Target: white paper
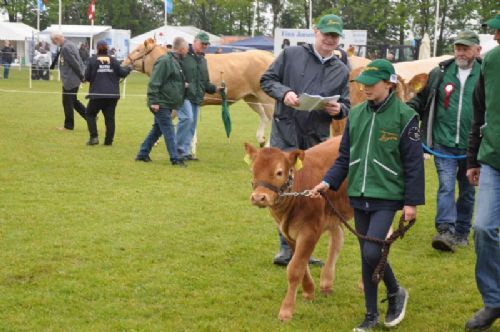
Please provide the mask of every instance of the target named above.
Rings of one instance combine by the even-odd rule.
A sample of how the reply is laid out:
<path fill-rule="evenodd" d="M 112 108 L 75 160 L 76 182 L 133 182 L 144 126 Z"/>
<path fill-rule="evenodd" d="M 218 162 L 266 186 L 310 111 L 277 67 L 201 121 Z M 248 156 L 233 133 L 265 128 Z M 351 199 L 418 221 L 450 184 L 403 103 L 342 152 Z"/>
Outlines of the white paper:
<path fill-rule="evenodd" d="M 341 95 L 337 95 L 328 97 L 324 97 L 317 95 L 311 95 L 304 93 L 299 95 L 299 105 L 293 109 L 304 111 L 323 110 L 328 102 L 333 101 L 338 101 Z"/>

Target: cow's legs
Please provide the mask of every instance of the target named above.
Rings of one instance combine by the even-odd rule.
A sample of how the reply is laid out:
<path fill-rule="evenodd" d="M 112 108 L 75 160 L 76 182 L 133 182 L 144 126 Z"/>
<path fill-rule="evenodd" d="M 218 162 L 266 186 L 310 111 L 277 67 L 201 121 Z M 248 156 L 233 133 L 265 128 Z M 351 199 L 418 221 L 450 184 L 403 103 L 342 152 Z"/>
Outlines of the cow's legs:
<path fill-rule="evenodd" d="M 257 129 L 256 136 L 258 143 L 262 148 L 266 143 L 265 131 L 271 119 L 266 113 L 265 107 L 258 99 L 253 96 L 249 96 L 244 98 L 247 103 L 259 116 L 260 120 L 259 125 Z"/>
<path fill-rule="evenodd" d="M 297 289 L 300 282 L 306 279 L 306 287 L 303 292 L 306 294 L 310 294 L 314 292 L 314 284 L 310 275 L 306 278 L 305 276 L 308 265 L 309 258 L 313 251 L 318 238 L 314 233 L 308 231 L 308 234 L 300 234 L 297 239 L 293 256 L 287 267 L 288 287 L 286 295 L 282 303 L 279 314 L 279 319 L 283 321 L 289 320 L 292 318 L 295 305 Z"/>
<path fill-rule="evenodd" d="M 307 263 L 306 268 L 306 269 L 302 282 L 303 294 L 303 298 L 306 300 L 313 300 L 314 298 L 314 289 L 315 287 L 314 282 L 311 275 L 309 266 Z"/>
<path fill-rule="evenodd" d="M 343 231 L 340 225 L 335 225 L 329 232 L 329 243 L 328 256 L 325 264 L 321 272 L 320 281 L 320 289 L 323 294 L 327 295 L 332 293 L 333 289 L 333 283 L 335 276 L 335 266 L 341 249 L 343 245 Z"/>

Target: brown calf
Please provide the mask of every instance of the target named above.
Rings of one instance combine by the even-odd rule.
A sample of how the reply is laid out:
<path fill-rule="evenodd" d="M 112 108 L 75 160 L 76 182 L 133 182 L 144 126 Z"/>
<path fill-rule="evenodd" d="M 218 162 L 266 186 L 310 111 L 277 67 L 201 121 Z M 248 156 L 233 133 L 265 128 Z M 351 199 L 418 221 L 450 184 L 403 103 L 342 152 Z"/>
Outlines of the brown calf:
<path fill-rule="evenodd" d="M 283 321 L 291 319 L 294 309 L 298 284 L 302 282 L 303 298 L 309 300 L 314 298 L 314 284 L 308 266 L 308 261 L 322 233 L 327 232 L 330 238 L 327 260 L 321 272 L 320 287 L 322 293 L 327 294 L 332 292 L 336 261 L 343 243 L 343 231 L 339 220 L 323 199 L 311 199 L 307 197 L 282 197 L 279 193 L 290 192 L 300 192 L 312 188 L 321 181 L 327 171 L 337 157 L 341 136 L 332 138 L 327 141 L 305 151 L 299 150 L 284 152 L 275 148 L 266 148 L 258 149 L 246 143 L 245 148 L 250 160 L 253 177 L 253 191 L 251 195 L 251 201 L 253 205 L 263 208 L 267 207 L 293 251 L 294 255 L 287 268 L 288 284 L 288 290 L 280 308 L 279 319 Z M 346 182 L 337 192 L 329 191 L 327 194 L 337 209 L 345 218 L 350 219 L 354 213 L 349 205 L 346 188 Z"/>

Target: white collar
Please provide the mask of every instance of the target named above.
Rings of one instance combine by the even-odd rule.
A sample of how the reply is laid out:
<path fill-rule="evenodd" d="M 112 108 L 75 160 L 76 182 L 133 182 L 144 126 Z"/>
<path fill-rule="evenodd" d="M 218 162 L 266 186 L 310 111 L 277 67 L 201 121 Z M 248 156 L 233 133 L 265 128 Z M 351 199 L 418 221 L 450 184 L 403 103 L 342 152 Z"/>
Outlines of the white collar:
<path fill-rule="evenodd" d="M 335 56 L 333 50 L 332 53 L 329 57 L 322 57 L 319 53 L 315 47 L 315 45 L 313 45 L 313 49 L 315 54 L 321 62 L 323 64 Z"/>

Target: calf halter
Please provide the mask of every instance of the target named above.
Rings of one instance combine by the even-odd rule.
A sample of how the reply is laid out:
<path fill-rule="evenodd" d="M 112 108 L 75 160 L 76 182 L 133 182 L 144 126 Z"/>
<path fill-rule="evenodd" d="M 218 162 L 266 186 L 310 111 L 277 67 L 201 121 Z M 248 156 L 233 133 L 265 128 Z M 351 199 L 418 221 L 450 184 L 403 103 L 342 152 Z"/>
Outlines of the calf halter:
<path fill-rule="evenodd" d="M 289 171 L 288 178 L 286 182 L 280 187 L 278 187 L 267 182 L 259 180 L 255 180 L 252 184 L 252 186 L 254 190 L 258 187 L 262 187 L 267 189 L 270 190 L 278 195 L 278 202 L 282 197 L 287 196 L 286 193 L 290 191 L 292 189 L 293 185 L 294 178 L 293 174 L 293 170 L 292 167 Z"/>
<path fill-rule="evenodd" d="M 145 73 L 145 57 L 151 53 L 157 46 L 156 43 L 155 45 L 141 56 L 138 57 L 134 59 L 131 58 L 130 53 L 127 57 L 127 58 L 130 62 L 133 67 L 134 65 L 134 63 L 139 60 L 142 60 L 142 73 Z"/>

